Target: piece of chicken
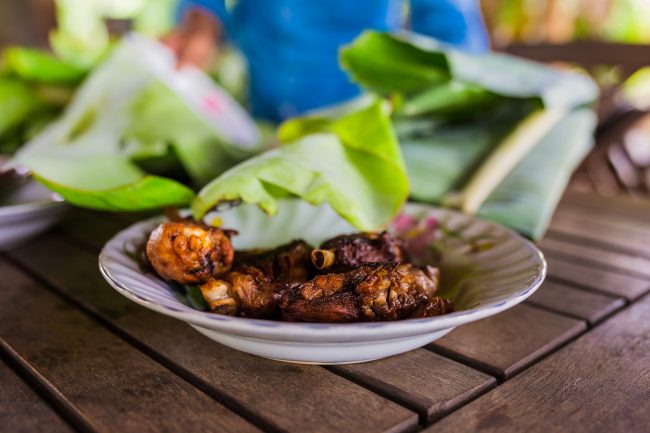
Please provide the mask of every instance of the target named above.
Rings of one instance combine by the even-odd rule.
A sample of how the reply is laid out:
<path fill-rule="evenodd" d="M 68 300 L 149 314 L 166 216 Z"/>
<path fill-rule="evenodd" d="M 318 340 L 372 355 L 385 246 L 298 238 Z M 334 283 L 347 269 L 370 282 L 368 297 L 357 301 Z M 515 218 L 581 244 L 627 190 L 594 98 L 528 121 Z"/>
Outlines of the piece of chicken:
<path fill-rule="evenodd" d="M 234 251 L 229 238 L 234 232 L 211 227 L 195 222 L 187 220 L 181 220 L 174 222 L 167 222 L 160 225 L 151 233 L 146 246 L 146 255 L 149 262 L 154 269 L 162 278 L 184 284 L 201 284 L 229 270 L 232 264 L 234 256 Z"/>
<path fill-rule="evenodd" d="M 242 317 L 271 318 L 279 316 L 278 302 L 284 292 L 305 282 L 310 278 L 314 272 L 309 257 L 312 248 L 303 241 L 295 241 L 270 251 L 260 252 L 248 252 L 238 253 L 232 270 L 223 275 L 219 279 L 199 286 L 212 311 L 232 315 L 237 314 Z"/>
<path fill-rule="evenodd" d="M 332 322 L 395 320 L 419 317 L 426 317 L 453 312 L 452 302 L 435 296 L 437 290 L 439 277 L 438 269 L 428 266 L 423 269 L 410 264 L 373 263 L 363 265 L 346 273 L 320 275 L 294 289 L 283 297 L 280 303 L 283 319 L 291 321 Z"/>
<path fill-rule="evenodd" d="M 402 263 L 408 261 L 408 256 L 404 247 L 404 241 L 385 231 L 380 233 L 362 233 L 338 236 L 324 242 L 319 249 L 315 249 L 311 254 L 312 264 L 322 272 L 345 272 L 367 263 Z"/>

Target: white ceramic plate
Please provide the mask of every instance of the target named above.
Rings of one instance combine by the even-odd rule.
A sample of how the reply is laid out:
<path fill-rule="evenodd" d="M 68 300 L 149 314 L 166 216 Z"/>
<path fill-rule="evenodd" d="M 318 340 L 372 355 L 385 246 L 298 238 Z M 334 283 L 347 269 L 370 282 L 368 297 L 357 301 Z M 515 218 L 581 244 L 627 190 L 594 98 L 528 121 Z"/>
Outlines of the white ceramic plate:
<path fill-rule="evenodd" d="M 0 251 L 5 251 L 18 246 L 22 243 L 46 230 L 60 219 L 65 211 L 66 205 L 48 190 L 33 180 L 28 180 L 21 182 L 8 194 L 3 194 L 0 201 Z"/>
<path fill-rule="evenodd" d="M 409 204 L 405 208 L 400 224 L 406 219 L 414 226 L 408 231 L 411 236 L 434 219 L 444 229 L 435 231 L 436 243 L 442 251 L 441 271 L 447 290 L 457 286 L 453 299 L 457 311 L 444 316 L 388 322 L 371 322 L 347 324 L 295 323 L 224 316 L 197 310 L 182 302 L 177 289 L 151 273 L 143 273 L 130 253 L 144 243 L 150 231 L 164 219 L 154 218 L 138 223 L 120 232 L 104 246 L 99 258 L 100 270 L 109 283 L 124 296 L 150 309 L 186 322 L 208 337 L 229 347 L 268 358 L 290 362 L 328 364 L 360 362 L 386 357 L 421 347 L 445 335 L 457 326 L 493 315 L 520 303 L 538 288 L 546 275 L 546 263 L 540 251 L 531 243 L 508 229 L 455 212 L 424 205 Z M 237 229 L 240 234 L 233 241 L 235 248 L 273 247 L 300 237 L 315 245 L 334 235 L 355 231 L 326 205 L 315 207 L 301 201 L 289 200 L 280 203 L 278 215 L 272 217 L 266 216 L 256 206 L 242 205 L 219 214 L 223 227 Z"/>

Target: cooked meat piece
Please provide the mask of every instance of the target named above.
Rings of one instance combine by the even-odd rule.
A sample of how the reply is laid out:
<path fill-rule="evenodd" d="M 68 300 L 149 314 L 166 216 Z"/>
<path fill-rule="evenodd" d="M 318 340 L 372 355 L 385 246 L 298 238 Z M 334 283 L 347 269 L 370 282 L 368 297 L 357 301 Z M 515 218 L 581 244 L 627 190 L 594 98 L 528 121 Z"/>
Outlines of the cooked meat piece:
<path fill-rule="evenodd" d="M 208 304 L 210 310 L 216 313 L 227 315 L 236 315 L 238 311 L 238 306 L 232 286 L 228 283 L 222 280 L 216 279 L 211 279 L 204 283 L 199 285 L 203 298 Z"/>
<path fill-rule="evenodd" d="M 426 317 L 454 311 L 451 302 L 435 296 L 437 290 L 439 277 L 438 269 L 431 267 L 420 268 L 410 264 L 373 263 L 363 265 L 346 273 L 320 275 L 285 294 L 280 303 L 283 319 L 293 321 L 344 322 L 386 320 L 394 320 L 417 317 Z"/>
<path fill-rule="evenodd" d="M 289 298 L 283 298 L 281 302 L 282 308 L 282 319 L 287 321 L 302 322 L 341 323 L 357 322 L 363 320 L 360 313 L 357 296 L 352 292 L 341 292 L 330 296 L 321 298 L 315 298 L 311 300 L 297 299 L 284 302 Z"/>
<path fill-rule="evenodd" d="M 316 268 L 324 272 L 345 272 L 367 263 L 402 263 L 408 261 L 403 239 L 394 237 L 386 231 L 379 233 L 364 233 L 338 236 L 323 243 L 319 249 L 315 249 L 311 255 L 312 262 Z"/>
<path fill-rule="evenodd" d="M 243 272 L 250 267 L 256 268 L 265 274 L 271 282 L 293 285 L 302 283 L 308 280 L 315 271 L 310 261 L 309 255 L 312 249 L 310 245 L 301 240 L 295 240 L 288 244 L 276 248 L 272 250 L 246 252 L 238 252 L 235 258 L 235 265 L 232 271 L 239 270 Z"/>
<path fill-rule="evenodd" d="M 186 220 L 175 222 L 169 222 L 161 224 L 151 233 L 146 246 L 146 256 L 152 267 L 162 278 L 175 281 L 181 284 L 200 284 L 229 270 L 232 264 L 234 256 L 234 250 L 230 241 L 231 231 L 227 231 Z"/>
<path fill-rule="evenodd" d="M 202 293 L 213 311 L 225 314 L 237 314 L 244 317 L 267 318 L 278 316 L 278 309 L 277 304 L 283 292 L 307 281 L 313 273 L 313 268 L 309 259 L 311 247 L 303 241 L 295 241 L 270 251 L 238 253 L 232 270 L 221 277 L 219 281 L 205 287 L 201 287 Z"/>

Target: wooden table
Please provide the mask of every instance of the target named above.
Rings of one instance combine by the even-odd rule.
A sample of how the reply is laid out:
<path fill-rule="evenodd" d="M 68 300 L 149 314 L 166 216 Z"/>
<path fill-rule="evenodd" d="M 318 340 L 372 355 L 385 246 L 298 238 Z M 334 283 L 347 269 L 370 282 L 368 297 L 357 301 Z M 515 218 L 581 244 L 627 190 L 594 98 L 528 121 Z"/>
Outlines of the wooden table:
<path fill-rule="evenodd" d="M 98 249 L 117 229 L 129 223 L 125 217 L 74 210 L 58 228 L 23 247 L 0 256 L 0 385 L 0 432 L 114 431 L 321 432 L 571 431 L 644 432 L 650 425 L 650 203 L 627 198 L 605 199 L 594 194 L 569 192 L 562 201 L 547 237 L 540 244 L 548 258 L 550 277 L 528 301 L 499 315 L 461 327 L 427 347 L 384 360 L 361 364 L 326 367 L 294 365 L 271 361 L 241 353 L 212 342 L 183 323 L 142 308 L 118 294 L 105 283 L 97 269 Z"/>

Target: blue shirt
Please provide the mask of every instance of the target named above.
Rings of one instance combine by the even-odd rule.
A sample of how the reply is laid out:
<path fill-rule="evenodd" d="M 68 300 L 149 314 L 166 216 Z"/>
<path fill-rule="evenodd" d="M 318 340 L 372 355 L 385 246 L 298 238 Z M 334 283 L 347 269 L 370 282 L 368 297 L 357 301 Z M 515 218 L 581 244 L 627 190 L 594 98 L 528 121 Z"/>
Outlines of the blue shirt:
<path fill-rule="evenodd" d="M 250 103 L 254 115 L 273 121 L 280 121 L 311 109 L 337 103 L 358 95 L 361 91 L 338 66 L 338 51 L 340 46 L 350 42 L 365 29 L 384 31 L 399 30 L 407 21 L 412 31 L 431 36 L 466 51 L 479 52 L 488 50 L 488 42 L 477 0 L 409 0 L 410 14 L 406 16 L 406 2 L 400 0 L 181 0 L 180 13 L 189 7 L 200 7 L 216 15 L 225 27 L 227 37 L 239 47 L 247 58 L 250 77 Z"/>

